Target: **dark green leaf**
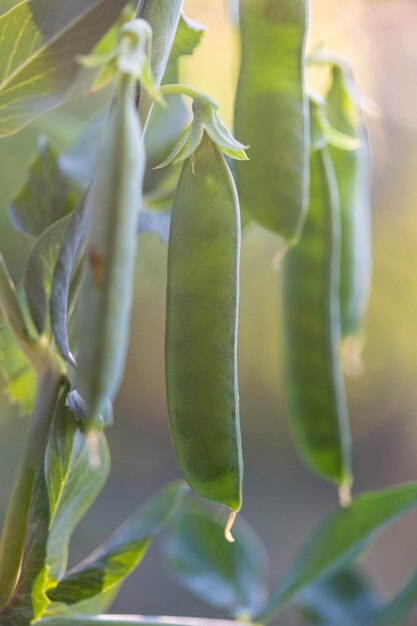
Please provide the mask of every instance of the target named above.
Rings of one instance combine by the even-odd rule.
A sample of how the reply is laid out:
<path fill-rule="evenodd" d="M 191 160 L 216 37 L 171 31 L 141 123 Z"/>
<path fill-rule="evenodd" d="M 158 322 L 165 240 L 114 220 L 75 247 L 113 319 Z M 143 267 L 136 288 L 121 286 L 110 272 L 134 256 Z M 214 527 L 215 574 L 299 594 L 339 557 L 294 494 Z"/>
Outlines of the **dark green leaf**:
<path fill-rule="evenodd" d="M 382 491 L 369 493 L 355 498 L 348 508 L 338 510 L 324 521 L 302 548 L 289 568 L 275 589 L 266 605 L 257 617 L 257 622 L 266 623 L 276 614 L 300 591 L 314 581 L 343 566 L 360 553 L 373 538 L 387 526 L 406 513 L 417 504 L 417 484 L 412 483 Z"/>
<path fill-rule="evenodd" d="M 296 607 L 300 609 L 305 618 L 307 623 L 311 626 L 364 626 L 375 613 L 380 604 L 376 594 L 362 575 L 352 567 L 327 577 L 305 588 L 294 600 Z"/>
<path fill-rule="evenodd" d="M 24 278 L 24 284 L 28 306 L 35 326 L 40 335 L 44 332 L 49 308 L 49 299 L 51 295 L 52 287 L 52 280 L 56 264 L 68 226 L 70 216 L 67 216 L 50 225 L 40 236 L 33 247 L 27 263 Z"/>
<path fill-rule="evenodd" d="M 20 580 L 16 592 L 10 605 L 1 617 L 9 620 L 24 607 L 28 609 L 30 618 L 39 618 L 50 604 L 45 591 L 54 586 L 65 571 L 67 561 L 69 540 L 77 524 L 89 508 L 102 488 L 109 472 L 109 456 L 106 441 L 103 434 L 98 434 L 97 453 L 99 462 L 93 467 L 91 463 L 89 446 L 86 435 L 80 431 L 72 415 L 64 405 L 67 392 L 65 388 L 59 401 L 44 457 L 40 462 L 35 480 Z"/>
<path fill-rule="evenodd" d="M 69 213 L 73 207 L 74 199 L 58 165 L 58 152 L 43 138 L 39 143 L 38 154 L 31 165 L 25 185 L 9 207 L 9 214 L 12 224 L 18 231 L 38 238 L 49 226 Z"/>
<path fill-rule="evenodd" d="M 68 313 L 68 300 L 71 278 L 77 259 L 79 255 L 87 232 L 88 218 L 88 192 L 78 205 L 72 215 L 65 235 L 62 244 L 56 264 L 52 282 L 51 305 L 50 311 L 53 336 L 61 355 L 73 365 L 68 337 L 67 321 Z"/>
<path fill-rule="evenodd" d="M 214 518 L 213 511 L 201 506 L 194 505 L 181 510 L 165 546 L 165 551 L 170 569 L 176 578 L 191 591 L 208 603 L 233 615 L 253 615 L 267 597 L 268 560 L 262 543 L 253 530 L 239 516 L 233 529 L 234 544 L 226 543 L 224 536 L 224 525 Z"/>
<path fill-rule="evenodd" d="M 154 538 L 165 526 L 170 520 L 186 490 L 184 483 L 173 483 L 166 488 L 139 511 L 135 513 L 122 524 L 105 543 L 94 552 L 84 561 L 69 571 L 59 583 L 57 587 L 48 593 L 50 600 L 70 605 L 81 602 L 108 592 L 123 581 L 139 564 Z"/>
<path fill-rule="evenodd" d="M 0 68 L 0 136 L 8 135 L 17 131 L 38 115 L 60 104 L 64 99 L 79 69 L 75 56 L 86 54 L 90 51 L 116 20 L 127 0 L 77 0 L 56 4 L 51 11 L 51 4 L 46 0 L 24 0 L 0 16 L 0 57 L 3 61 Z"/>

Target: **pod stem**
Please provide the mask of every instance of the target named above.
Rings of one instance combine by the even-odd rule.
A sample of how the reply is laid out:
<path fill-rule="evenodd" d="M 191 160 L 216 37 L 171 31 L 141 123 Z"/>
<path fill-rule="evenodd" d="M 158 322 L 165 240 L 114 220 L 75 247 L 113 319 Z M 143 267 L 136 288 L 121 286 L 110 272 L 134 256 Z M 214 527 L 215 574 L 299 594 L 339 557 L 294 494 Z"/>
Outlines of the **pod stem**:
<path fill-rule="evenodd" d="M 283 260 L 287 254 L 290 248 L 290 243 L 287 242 L 282 245 L 278 250 L 273 257 L 272 262 L 272 266 L 274 271 L 279 272 L 281 268 L 281 265 Z"/>
<path fill-rule="evenodd" d="M 13 337 L 32 365 L 36 368 L 38 362 L 35 348 L 36 342 L 30 336 L 17 295 L 15 286 L 2 255 L 0 252 L 0 306 Z"/>
<path fill-rule="evenodd" d="M 359 378 L 364 373 L 364 364 L 362 358 L 362 352 L 363 344 L 360 338 L 354 336 L 350 336 L 342 340 L 341 353 L 342 366 L 345 373 L 348 377 L 355 379 Z"/>
<path fill-rule="evenodd" d="M 63 378 L 59 369 L 50 366 L 38 375 L 38 383 L 36 399 L 31 421 L 28 428 L 15 477 L 10 497 L 0 541 L 0 611 L 8 602 L 16 587 L 20 572 L 33 485 L 37 466 L 44 449 L 46 439 L 50 428 Z"/>
<path fill-rule="evenodd" d="M 218 102 L 206 94 L 199 90 L 190 86 L 183 84 L 167 84 L 161 86 L 159 90 L 162 96 L 175 95 L 183 95 L 191 98 L 194 100 L 198 100 L 207 104 L 215 109 L 219 108 Z"/>
<path fill-rule="evenodd" d="M 231 532 L 233 526 L 235 522 L 237 516 L 237 512 L 233 510 L 230 514 L 225 527 L 224 532 L 224 536 L 226 540 L 230 543 L 234 543 L 236 541 L 235 540 Z"/>
<path fill-rule="evenodd" d="M 339 486 L 338 493 L 340 506 L 343 508 L 346 508 L 350 506 L 352 501 L 351 484 L 349 483 L 345 483 Z"/>

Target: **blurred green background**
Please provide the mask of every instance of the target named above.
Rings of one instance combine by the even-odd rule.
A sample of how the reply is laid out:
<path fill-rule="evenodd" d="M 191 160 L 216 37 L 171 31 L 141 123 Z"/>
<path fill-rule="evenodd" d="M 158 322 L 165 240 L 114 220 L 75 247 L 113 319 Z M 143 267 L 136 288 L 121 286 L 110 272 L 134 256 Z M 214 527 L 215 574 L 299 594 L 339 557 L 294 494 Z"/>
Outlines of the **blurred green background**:
<path fill-rule="evenodd" d="M 417 277 L 417 175 L 417 4 L 410 0 L 312 0 L 310 48 L 319 42 L 348 56 L 364 96 L 374 156 L 373 187 L 374 272 L 363 377 L 348 383 L 354 449 L 355 493 L 417 479 Z M 283 410 L 280 385 L 279 276 L 272 268 L 272 258 L 278 247 L 278 239 L 252 226 L 245 232 L 242 253 L 242 278 L 239 349 L 241 409 L 245 464 L 244 507 L 242 513 L 265 541 L 271 558 L 271 582 L 275 580 L 314 525 L 336 506 L 336 490 L 308 473 L 295 456 Z M 164 388 L 163 352 L 166 249 L 152 234 L 140 239 L 136 279 L 136 293 L 127 373 L 115 407 L 115 425 L 108 433 L 112 455 L 112 474 L 102 495 L 81 524 L 72 543 L 71 564 L 98 545 L 117 524 L 159 486 L 178 475 L 169 439 Z M 60 110 L 48 114 L 14 137 L 1 141 L 0 244 L 17 280 L 22 268 L 20 260 L 26 249 L 23 240 L 8 226 L 6 206 L 24 179 L 27 164 L 35 150 L 38 133 L 47 132 L 59 146 L 68 145 L 82 126 L 80 120 L 96 109 L 101 95 L 79 99 L 73 96 Z M 237 66 L 237 42 L 224 0 L 185 0 L 186 14 L 209 27 L 202 45 L 192 59 L 182 60 L 181 78 L 220 100 L 222 119 L 231 123 Z M 138 571 L 126 582 L 114 606 L 114 612 L 216 615 L 211 610 L 179 588 L 164 572 L 157 546 L 153 547 Z M 394 591 L 417 562 L 415 532 L 417 517 L 411 515 L 383 536 L 365 557 L 364 567 L 385 593 Z M 26 422 L 1 397 L 0 434 L 0 516 L 4 510 Z M 326 76 L 317 70 L 308 77 L 313 86 L 322 86 Z M 289 613 L 281 623 L 294 626 L 299 622 Z"/>

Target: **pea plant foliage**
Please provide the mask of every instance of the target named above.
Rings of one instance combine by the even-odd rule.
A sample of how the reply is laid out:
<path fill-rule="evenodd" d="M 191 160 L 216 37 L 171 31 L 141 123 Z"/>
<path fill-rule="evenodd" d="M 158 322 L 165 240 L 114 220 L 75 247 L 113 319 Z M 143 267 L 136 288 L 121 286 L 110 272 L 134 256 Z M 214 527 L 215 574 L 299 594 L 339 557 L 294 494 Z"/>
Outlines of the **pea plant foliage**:
<path fill-rule="evenodd" d="M 349 61 L 324 48 L 305 51 L 309 9 L 307 0 L 241 0 L 231 13 L 240 43 L 240 70 L 236 90 L 233 130 L 224 125 L 217 102 L 209 95 L 179 81 L 179 59 L 197 49 L 206 29 L 183 15 L 181 0 L 32 0 L 0 0 L 0 142 L 29 131 L 39 133 L 38 149 L 20 189 L 8 202 L 7 216 L 16 236 L 30 252 L 21 272 L 12 279 L 7 254 L 0 255 L 0 363 L 5 396 L 28 418 L 0 538 L 0 626 L 140 625 L 165 623 L 174 626 L 268 624 L 290 607 L 301 624 L 328 626 L 392 626 L 405 624 L 417 600 L 417 573 L 413 573 L 395 598 L 384 599 L 354 561 L 382 530 L 417 506 L 417 482 L 352 497 L 349 424 L 344 376 L 358 375 L 371 277 L 370 150 L 360 96 Z M 242 517 L 243 460 L 240 431 L 237 359 L 241 239 L 253 222 L 275 234 L 282 296 L 283 378 L 276 383 L 281 387 L 296 449 L 308 468 L 336 486 L 341 505 L 310 534 L 274 588 L 269 587 L 267 548 Z M 114 420 L 112 404 L 124 375 L 129 334 L 136 251 L 143 232 L 154 232 L 168 248 L 166 324 L 166 391 L 172 444 L 183 480 L 168 484 L 136 511 L 82 562 L 68 569 L 68 549 L 72 533 L 101 490 L 110 472 L 110 455 L 105 433 Z M 148 616 L 107 613 L 122 584 L 139 565 L 150 544 L 164 529 L 163 554 L 168 568 L 183 586 L 222 613 L 224 619 Z M 75 140 L 65 147 L 52 142 L 47 122 L 68 96 L 84 103 L 86 94 L 101 94 Z M 324 94 L 308 88 L 308 66 L 319 66 L 328 80 Z M 227 510 L 228 522 L 219 523 L 218 509 Z"/>

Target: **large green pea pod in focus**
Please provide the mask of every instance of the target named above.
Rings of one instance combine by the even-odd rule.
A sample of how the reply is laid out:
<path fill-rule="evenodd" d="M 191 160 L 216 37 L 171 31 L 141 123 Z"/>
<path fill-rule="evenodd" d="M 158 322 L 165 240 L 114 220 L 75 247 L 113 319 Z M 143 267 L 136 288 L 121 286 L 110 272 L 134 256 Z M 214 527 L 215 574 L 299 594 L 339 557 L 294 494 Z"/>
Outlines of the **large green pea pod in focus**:
<path fill-rule="evenodd" d="M 117 101 L 112 110 L 100 151 L 92 194 L 90 222 L 87 243 L 85 272 L 81 295 L 78 325 L 79 343 L 77 378 L 79 391 L 86 403 L 89 416 L 92 421 L 105 411 L 106 404 L 117 392 L 124 369 L 131 307 L 138 213 L 141 206 L 142 184 L 145 160 L 141 129 L 134 99 L 135 81 L 127 74 L 121 77 Z"/>
<path fill-rule="evenodd" d="M 327 114 L 330 122 L 337 130 L 358 140 L 358 148 L 353 151 L 342 150 L 332 146 L 330 150 L 338 184 L 340 199 L 342 240 L 341 251 L 340 303 L 341 309 L 341 327 L 342 339 L 351 338 L 350 345 L 357 345 L 363 335 L 363 325 L 369 297 L 371 278 L 371 193 L 370 182 L 371 160 L 368 136 L 360 104 L 360 97 L 350 68 L 345 65 L 332 65 L 332 83 L 327 96 Z"/>
<path fill-rule="evenodd" d="M 296 444 L 302 459 L 317 473 L 340 486 L 341 501 L 348 501 L 351 482 L 349 427 L 343 377 L 340 360 L 340 316 L 339 293 L 340 259 L 340 213 L 337 183 L 329 151 L 316 120 L 315 104 L 312 110 L 314 148 L 311 155 L 311 181 L 309 210 L 302 236 L 298 244 L 288 252 L 283 264 L 283 309 L 284 381 L 285 402 Z"/>
<path fill-rule="evenodd" d="M 304 92 L 304 52 L 308 15 L 308 0 L 240 0 L 241 64 L 235 104 L 235 133 L 250 149 L 250 163 L 244 166 L 240 163 L 235 164 L 236 175 L 243 216 L 245 220 L 249 217 L 262 226 L 280 235 L 289 243 L 295 242 L 301 233 L 306 213 L 308 194 L 309 162 L 309 119 L 308 102 Z"/>
<path fill-rule="evenodd" d="M 166 326 L 166 368 L 167 394 L 171 434 L 179 466 L 192 489 L 202 497 L 227 506 L 235 512 L 241 508 L 242 461 L 239 417 L 237 376 L 237 335 L 239 283 L 240 229 L 239 206 L 233 179 L 223 156 L 205 131 L 201 142 L 192 156 L 184 161 L 174 202 L 169 241 Z"/>

